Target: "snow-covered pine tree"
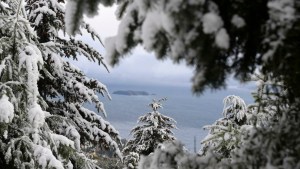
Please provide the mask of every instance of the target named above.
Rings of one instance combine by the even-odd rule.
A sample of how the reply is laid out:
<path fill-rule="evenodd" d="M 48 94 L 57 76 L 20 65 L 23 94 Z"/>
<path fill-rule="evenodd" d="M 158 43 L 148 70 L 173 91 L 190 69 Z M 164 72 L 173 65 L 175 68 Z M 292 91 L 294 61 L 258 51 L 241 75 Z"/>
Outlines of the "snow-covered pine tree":
<path fill-rule="evenodd" d="M 209 130 L 208 134 L 201 143 L 202 147 L 201 154 L 205 156 L 208 151 L 212 151 L 218 154 L 224 158 L 229 158 L 231 151 L 239 146 L 241 139 L 241 131 L 242 131 L 241 127 L 247 123 L 247 107 L 243 99 L 238 96 L 231 95 L 226 97 L 225 97 L 223 101 L 224 105 L 223 114 L 223 118 L 219 119 L 212 125 L 205 126 L 204 128 Z"/>
<path fill-rule="evenodd" d="M 299 168 L 300 164 L 299 160 L 300 158 L 299 151 L 300 153 L 300 141 L 299 137 L 300 132 L 296 129 L 300 126 L 299 113 L 299 107 L 296 102 L 287 102 L 286 96 L 287 92 L 286 86 L 282 83 L 267 76 L 256 74 L 253 78 L 253 80 L 257 81 L 257 90 L 254 94 L 255 102 L 256 104 L 248 106 L 248 111 L 249 123 L 253 126 L 243 138 L 241 147 L 232 153 L 232 158 L 235 162 L 230 164 L 231 167 L 236 168 Z"/>
<path fill-rule="evenodd" d="M 117 155 L 121 156 L 117 143 L 119 139 L 118 133 L 110 123 L 105 120 L 97 113 L 84 107 L 84 103 L 88 102 L 96 106 L 97 111 L 106 114 L 102 103 L 97 93 L 110 97 L 105 85 L 96 80 L 87 78 L 82 71 L 76 68 L 64 58 L 86 57 L 105 66 L 103 59 L 97 51 L 83 42 L 68 36 L 62 37 L 65 29 L 64 19 L 65 17 L 63 0 L 1 0 L 0 5 L 0 110 L 0 162 L 2 167 L 7 168 L 98 168 L 81 150 L 81 145 L 98 145 L 102 148 L 113 148 Z M 87 24 L 81 22 L 81 30 L 85 30 L 95 38 L 100 38 Z"/>
<path fill-rule="evenodd" d="M 249 104 L 247 108 L 247 115 L 248 119 L 247 120 L 250 125 L 261 128 L 270 126 L 273 122 L 278 120 L 281 109 L 280 107 L 281 103 L 284 108 L 287 104 L 283 102 L 283 97 L 286 97 L 286 91 L 282 88 L 284 88 L 284 84 L 281 82 L 277 82 L 267 75 L 263 75 L 259 73 L 255 73 L 251 78 L 251 82 L 252 81 L 256 83 L 256 89 L 252 94 L 252 95 L 254 99 L 254 104 Z"/>
<path fill-rule="evenodd" d="M 260 74 L 255 74 L 252 78 L 257 84 L 257 90 L 252 94 L 256 102 L 247 106 L 246 117 L 245 124 L 234 129 L 237 131 L 233 140 L 239 138 L 237 145 L 234 149 L 224 149 L 229 150 L 227 158 L 225 155 L 219 156 L 204 155 L 203 157 L 212 160 L 217 160 L 218 162 L 209 166 L 217 168 L 221 166 L 224 168 L 267 168 L 271 167 L 278 168 L 297 168 L 300 164 L 298 160 L 299 156 L 297 152 L 299 152 L 300 139 L 296 138 L 299 132 L 296 128 L 299 124 L 297 112 L 299 111 L 299 107 L 292 103 L 287 103 L 286 95 L 287 93 L 284 84 L 273 79 L 268 76 L 264 76 Z M 229 145 L 224 141 L 217 142 L 209 142 L 209 146 L 213 148 L 212 150 L 219 145 Z M 222 139 L 222 132 L 217 131 L 215 134 L 216 137 L 210 137 L 215 141 L 220 135 Z M 225 130 L 225 127 L 220 126 L 221 130 Z"/>
<path fill-rule="evenodd" d="M 263 128 L 270 127 L 274 121 L 278 120 L 278 108 L 279 102 L 279 97 L 276 93 L 272 92 L 275 88 L 279 90 L 284 85 L 281 83 L 277 83 L 271 80 L 269 76 L 265 76 L 259 73 L 255 73 L 250 80 L 257 84 L 257 89 L 252 93 L 255 103 L 246 105 L 243 99 L 238 96 L 230 95 L 232 96 L 227 96 L 224 100 L 223 118 L 219 119 L 212 125 L 205 126 L 204 128 L 210 130 L 208 135 L 202 142 L 202 148 L 201 152 L 203 156 L 209 151 L 219 154 L 222 159 L 226 158 L 230 158 L 235 149 L 238 149 L 243 146 L 243 140 L 248 137 L 249 131 L 253 129 L 259 129 Z"/>
<path fill-rule="evenodd" d="M 165 99 L 155 100 L 149 105 L 152 109 L 152 111 L 143 116 L 139 117 L 138 121 L 139 125 L 133 128 L 131 131 L 133 138 L 128 141 L 125 146 L 123 150 L 124 158 L 124 163 L 128 168 L 132 169 L 137 167 L 139 160 L 142 155 L 146 156 L 153 152 L 161 142 L 162 143 L 166 141 L 171 141 L 176 140 L 171 130 L 176 128 L 175 124 L 173 124 L 177 122 L 171 118 L 161 114 L 158 110 L 163 107 L 161 102 L 167 100 Z"/>

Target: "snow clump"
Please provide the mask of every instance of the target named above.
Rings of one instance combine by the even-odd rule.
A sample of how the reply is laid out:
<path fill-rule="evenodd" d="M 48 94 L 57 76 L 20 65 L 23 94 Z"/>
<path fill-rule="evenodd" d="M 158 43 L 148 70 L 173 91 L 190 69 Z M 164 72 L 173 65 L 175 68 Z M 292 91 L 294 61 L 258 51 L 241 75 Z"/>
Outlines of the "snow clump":
<path fill-rule="evenodd" d="M 4 94 L 0 100 L 0 122 L 4 122 L 7 123 L 11 122 L 14 116 L 14 108 L 13 104 L 9 101 L 7 96 L 5 95 Z"/>

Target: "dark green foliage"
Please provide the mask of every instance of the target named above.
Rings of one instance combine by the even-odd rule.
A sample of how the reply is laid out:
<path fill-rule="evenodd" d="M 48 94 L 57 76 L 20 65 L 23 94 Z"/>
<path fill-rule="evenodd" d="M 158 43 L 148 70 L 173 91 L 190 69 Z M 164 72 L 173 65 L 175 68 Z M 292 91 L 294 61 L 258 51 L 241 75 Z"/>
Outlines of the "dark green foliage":
<path fill-rule="evenodd" d="M 98 159 L 95 159 L 98 161 L 98 165 L 102 167 L 102 168 L 109 169 L 120 169 L 124 168 L 124 167 L 120 159 L 118 158 L 108 157 L 102 156 L 104 157 L 100 156 L 99 155 Z"/>
<path fill-rule="evenodd" d="M 74 149 L 68 146 L 64 145 L 59 145 L 58 151 L 60 152 L 61 157 L 65 158 L 63 159 L 68 159 L 73 155 L 74 151 Z"/>

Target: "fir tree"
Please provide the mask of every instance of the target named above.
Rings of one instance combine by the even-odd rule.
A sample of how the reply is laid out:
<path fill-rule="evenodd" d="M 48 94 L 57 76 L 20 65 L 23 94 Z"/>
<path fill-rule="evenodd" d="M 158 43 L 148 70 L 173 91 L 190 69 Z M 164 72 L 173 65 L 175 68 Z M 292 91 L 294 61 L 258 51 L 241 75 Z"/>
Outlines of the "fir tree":
<path fill-rule="evenodd" d="M 253 125 L 254 127 L 250 129 L 247 135 L 242 138 L 242 146 L 231 154 L 235 162 L 230 164 L 232 168 L 271 168 L 269 167 L 278 168 L 297 168 L 300 166 L 299 157 L 300 159 L 299 150 L 300 140 L 297 136 L 300 134 L 298 129 L 299 123 L 299 106 L 295 103 L 287 102 L 286 95 L 288 93 L 284 83 L 278 81 L 273 79 L 269 76 L 255 75 L 252 79 L 257 80 L 258 88 L 256 92 L 254 92 L 254 97 L 257 103 L 248 107 L 249 111 L 249 123 Z"/>
<path fill-rule="evenodd" d="M 273 79 L 268 76 L 264 76 L 260 74 L 256 74 L 251 78 L 257 82 L 257 90 L 252 94 L 256 102 L 247 106 L 245 113 L 246 118 L 243 124 L 236 125 L 229 130 L 227 125 L 220 124 L 209 126 L 210 130 L 210 135 L 203 142 L 207 149 L 203 149 L 205 153 L 209 152 L 208 149 L 212 150 L 218 156 L 204 155 L 203 158 L 213 159 L 219 162 L 211 165 L 211 167 L 221 166 L 224 168 L 267 168 L 271 167 L 280 168 L 298 168 L 299 162 L 295 159 L 299 159 L 298 153 L 299 149 L 296 145 L 300 145 L 300 140 L 296 137 L 294 137 L 300 133 L 295 128 L 299 125 L 297 113 L 299 109 L 292 103 L 286 103 L 287 100 L 285 95 L 287 94 L 284 84 Z M 225 139 L 226 137 L 231 139 Z"/>
<path fill-rule="evenodd" d="M 248 105 L 247 110 L 247 117 L 248 115 L 247 123 L 256 127 L 270 127 L 273 122 L 277 121 L 280 115 L 284 110 L 279 107 L 283 106 L 287 106 L 288 104 L 284 101 L 286 97 L 286 91 L 283 83 L 281 82 L 277 82 L 271 78 L 271 76 L 264 75 L 257 73 L 255 73 L 251 78 L 252 81 L 256 82 L 256 90 L 252 93 L 255 103 L 253 104 Z"/>
<path fill-rule="evenodd" d="M 140 125 L 133 128 L 131 132 L 133 138 L 128 141 L 125 146 L 123 150 L 124 156 L 124 161 L 125 165 L 129 168 L 136 168 L 139 160 L 142 155 L 146 156 L 153 152 L 157 148 L 159 144 L 168 141 L 176 140 L 171 130 L 177 127 L 174 125 L 175 121 L 171 118 L 163 115 L 157 110 L 163 107 L 161 102 L 167 99 L 160 99 L 159 101 L 155 100 L 149 105 L 152 109 L 152 112 L 148 113 L 145 115 L 140 117 L 138 121 Z"/>
<path fill-rule="evenodd" d="M 205 155 L 209 151 L 213 151 L 219 154 L 224 158 L 229 158 L 232 150 L 240 146 L 242 127 L 247 124 L 247 107 L 243 99 L 238 96 L 231 95 L 224 98 L 223 118 L 219 119 L 212 125 L 207 126 L 203 128 L 210 130 L 208 134 L 201 143 L 203 147 L 202 148 L 202 155 Z"/>
<path fill-rule="evenodd" d="M 219 119 L 212 125 L 206 126 L 205 128 L 210 130 L 208 136 L 202 141 L 203 147 L 201 152 L 204 157 L 208 151 L 212 151 L 220 156 L 219 157 L 223 159 L 230 158 L 234 153 L 240 149 L 245 146 L 243 142 L 248 142 L 249 136 L 254 134 L 256 130 L 265 130 L 270 127 L 278 120 L 279 114 L 282 110 L 278 110 L 279 101 L 278 90 L 275 94 L 275 88 L 279 90 L 282 86 L 282 83 L 277 83 L 268 78 L 270 76 L 264 76 L 255 72 L 251 79 L 256 82 L 257 86 L 257 90 L 252 93 L 256 103 L 246 106 L 244 100 L 237 96 L 227 96 L 224 100 L 223 118 Z"/>
<path fill-rule="evenodd" d="M 98 111 L 106 114 L 102 103 L 97 93 L 110 97 L 105 85 L 94 79 L 87 78 L 82 71 L 76 68 L 64 58 L 71 58 L 75 59 L 79 56 L 84 56 L 89 59 L 105 66 L 102 56 L 94 49 L 83 42 L 68 36 L 60 36 L 65 30 L 64 18 L 65 18 L 63 0 L 5 0 L 0 2 L 0 98 L 0 146 L 1 150 L 0 157 L 1 166 L 5 168 L 99 168 L 81 150 L 81 145 L 98 145 L 102 148 L 112 148 L 121 157 L 117 143 L 119 141 L 118 132 L 105 120 L 98 113 L 84 107 L 84 103 L 88 102 L 94 105 Z M 81 21 L 81 30 L 85 30 L 94 37 L 100 40 L 98 35 L 90 29 L 89 25 Z"/>

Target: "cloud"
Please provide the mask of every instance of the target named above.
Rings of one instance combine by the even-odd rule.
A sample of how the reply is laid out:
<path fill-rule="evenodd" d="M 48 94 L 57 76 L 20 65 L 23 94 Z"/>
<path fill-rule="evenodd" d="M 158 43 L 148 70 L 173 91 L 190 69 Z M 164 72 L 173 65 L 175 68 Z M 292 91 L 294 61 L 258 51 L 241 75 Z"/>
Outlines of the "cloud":
<path fill-rule="evenodd" d="M 131 55 L 126 57 L 116 66 L 110 69 L 110 74 L 103 67 L 89 61 L 85 57 L 80 57 L 78 62 L 73 62 L 76 66 L 80 68 L 90 76 L 98 79 L 104 83 L 108 84 L 112 84 L 137 85 L 146 85 L 150 86 L 153 85 L 176 86 L 191 86 L 192 68 L 187 67 L 184 63 L 179 64 L 175 64 L 170 60 L 157 60 L 154 55 L 154 54 L 146 52 L 140 45 L 139 47 L 132 51 Z M 85 18 L 85 21 L 90 24 L 93 29 L 99 34 L 102 40 L 108 37 L 116 35 L 118 27 L 119 21 L 116 20 L 114 13 L 116 9 L 116 5 L 111 8 L 100 6 L 99 15 L 93 18 Z M 105 50 L 103 46 L 98 42 L 93 41 L 90 37 L 84 36 L 82 40 L 98 50 L 100 53 L 104 54 Z"/>
<path fill-rule="evenodd" d="M 192 76 L 192 69 L 185 66 L 184 63 L 179 64 L 175 64 L 170 60 L 157 60 L 153 54 L 149 54 L 140 47 L 139 47 L 131 53 L 133 54 L 121 60 L 120 64 L 110 69 L 110 74 L 103 67 L 89 61 L 85 58 L 80 58 L 78 62 L 74 62 L 78 67 L 88 74 L 88 75 L 98 79 L 104 83 L 110 84 L 143 85 L 151 86 L 152 85 L 177 86 L 190 86 L 191 84 L 190 80 Z"/>
<path fill-rule="evenodd" d="M 138 83 L 142 85 L 160 85 L 181 86 L 187 86 L 190 84 L 190 80 L 192 75 L 192 69 L 188 68 L 182 64 L 178 65 L 173 64 L 172 61 L 168 60 L 161 61 L 156 59 L 154 55 L 146 52 L 140 47 L 133 51 L 133 55 L 122 60 L 120 64 L 112 70 L 112 75 L 120 78 L 123 82 L 128 83 L 132 82 L 133 83 Z"/>
<path fill-rule="evenodd" d="M 116 18 L 114 13 L 116 10 L 116 5 L 113 6 L 109 8 L 110 7 L 105 7 L 101 5 L 100 4 L 98 15 L 92 18 L 84 17 L 85 21 L 91 25 L 94 30 L 96 30 L 102 39 L 104 39 L 108 37 L 116 35 L 119 23 L 119 22 Z"/>

